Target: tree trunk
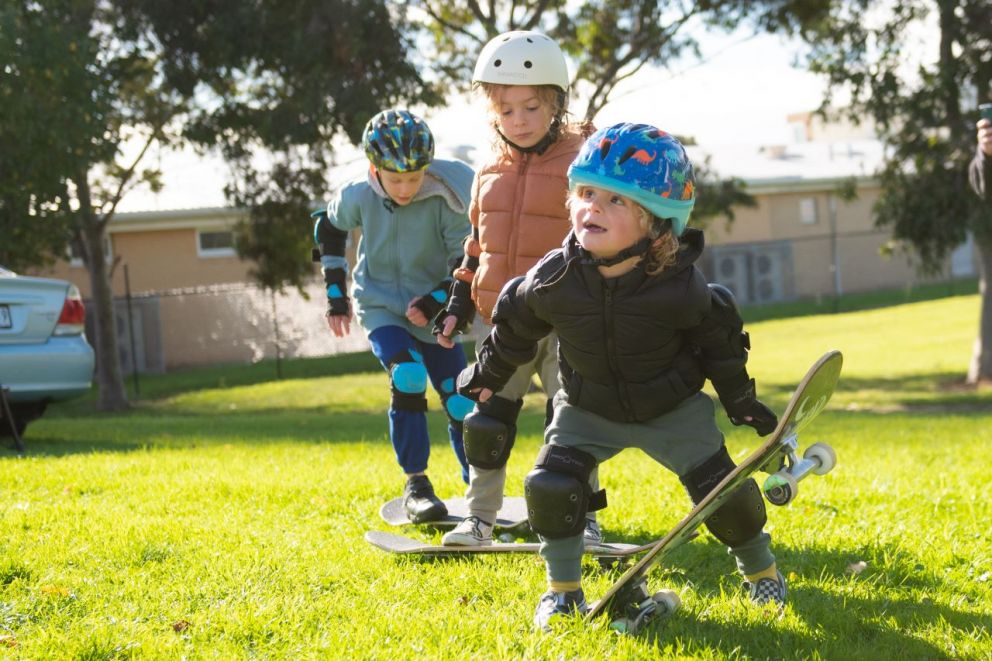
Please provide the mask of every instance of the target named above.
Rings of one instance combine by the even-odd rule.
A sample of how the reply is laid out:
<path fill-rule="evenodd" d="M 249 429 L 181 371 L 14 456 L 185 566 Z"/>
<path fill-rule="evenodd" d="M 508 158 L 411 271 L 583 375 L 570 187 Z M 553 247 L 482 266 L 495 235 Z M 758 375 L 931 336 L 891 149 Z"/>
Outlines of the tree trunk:
<path fill-rule="evenodd" d="M 967 384 L 992 383 L 992 287 L 990 287 L 990 277 L 992 277 L 992 241 L 980 241 L 976 243 L 979 259 L 979 273 L 980 311 L 979 332 L 974 344 L 974 349 L 967 377 Z"/>
<path fill-rule="evenodd" d="M 97 218 L 89 202 L 89 190 L 84 179 L 79 185 L 81 237 L 85 245 L 86 264 L 89 276 L 94 309 L 96 314 L 95 323 L 96 330 L 95 345 L 97 361 L 96 370 L 98 390 L 98 409 L 104 411 L 120 411 L 128 408 L 128 400 L 125 392 L 118 348 L 117 330 L 113 307 L 113 295 L 108 256 L 105 251 L 106 225 Z"/>

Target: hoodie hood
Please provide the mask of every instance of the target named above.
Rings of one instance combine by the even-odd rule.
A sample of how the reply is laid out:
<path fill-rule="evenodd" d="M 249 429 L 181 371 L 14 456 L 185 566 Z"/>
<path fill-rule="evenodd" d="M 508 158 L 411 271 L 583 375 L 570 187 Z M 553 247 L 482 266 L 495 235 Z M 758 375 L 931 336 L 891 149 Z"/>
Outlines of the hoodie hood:
<path fill-rule="evenodd" d="M 435 159 L 427 169 L 423 184 L 411 203 L 435 196 L 441 196 L 447 205 L 453 212 L 461 214 L 468 212 L 469 198 L 459 191 L 470 191 L 474 173 L 468 165 L 460 161 L 451 160 Z M 372 168 L 368 169 L 367 182 L 370 187 L 380 198 L 389 199 L 380 182 L 378 177 L 374 175 Z"/>

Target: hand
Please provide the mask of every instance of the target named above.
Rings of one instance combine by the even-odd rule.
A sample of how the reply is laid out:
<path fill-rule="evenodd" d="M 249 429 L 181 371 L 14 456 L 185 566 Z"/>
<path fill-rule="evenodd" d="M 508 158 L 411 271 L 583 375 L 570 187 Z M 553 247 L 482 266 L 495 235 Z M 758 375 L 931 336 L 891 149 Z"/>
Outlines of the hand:
<path fill-rule="evenodd" d="M 767 406 L 758 400 L 752 400 L 747 406 L 749 410 L 746 414 L 739 416 L 731 416 L 731 422 L 736 425 L 744 424 L 753 427 L 759 436 L 766 436 L 775 430 L 778 422 L 776 414 L 770 410 Z"/>
<path fill-rule="evenodd" d="M 487 401 L 494 393 L 493 389 L 479 384 L 483 379 L 478 362 L 477 363 L 465 368 L 460 372 L 456 380 L 456 389 L 457 393 L 474 401 L 481 403 Z"/>
<path fill-rule="evenodd" d="M 417 327 L 422 327 L 426 326 L 429 320 L 425 313 L 416 304 L 420 299 L 422 297 L 416 297 L 409 302 L 405 314 L 407 319 Z"/>
<path fill-rule="evenodd" d="M 982 118 L 977 124 L 978 129 L 977 134 L 978 145 L 982 152 L 987 156 L 992 156 L 992 121 Z"/>
<path fill-rule="evenodd" d="M 325 317 L 329 328 L 334 335 L 339 338 L 344 337 L 350 333 L 350 326 L 352 315 L 351 305 L 349 301 L 347 314 L 327 314 Z"/>
<path fill-rule="evenodd" d="M 445 348 L 450 349 L 454 347 L 455 343 L 452 337 L 458 321 L 457 317 L 453 315 L 447 315 L 441 322 L 441 332 L 436 334 L 435 336 L 439 345 Z"/>
<path fill-rule="evenodd" d="M 778 422 L 776 414 L 756 398 L 756 388 L 754 379 L 750 379 L 739 389 L 732 393 L 719 393 L 721 401 L 732 423 L 737 426 L 748 425 L 755 429 L 759 436 L 764 436 L 774 431 Z"/>

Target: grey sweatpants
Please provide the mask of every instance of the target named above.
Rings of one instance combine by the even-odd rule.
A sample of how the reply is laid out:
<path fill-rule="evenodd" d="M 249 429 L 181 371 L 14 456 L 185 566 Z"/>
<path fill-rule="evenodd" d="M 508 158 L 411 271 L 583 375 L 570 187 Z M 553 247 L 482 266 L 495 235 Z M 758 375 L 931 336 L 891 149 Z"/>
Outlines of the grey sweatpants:
<path fill-rule="evenodd" d="M 534 360 L 518 368 L 503 389 L 495 395 L 513 402 L 520 399 L 529 391 L 533 375 L 537 374 L 548 399 L 553 399 L 560 389 L 558 378 L 557 351 L 557 336 L 553 333 L 539 342 Z M 506 477 L 506 466 L 495 469 L 481 469 L 470 465 L 469 476 L 469 485 L 466 491 L 467 504 L 471 514 L 489 522 L 495 521 L 498 510 L 502 507 Z M 594 471 L 590 478 L 590 482 L 594 490 L 598 490 L 598 471 Z M 595 520 L 595 513 L 590 513 L 589 518 Z"/>
<path fill-rule="evenodd" d="M 644 423 L 620 423 L 611 421 L 584 409 L 569 405 L 562 392 L 555 400 L 554 417 L 546 432 L 546 442 L 577 448 L 591 454 L 601 463 L 627 448 L 638 448 L 677 475 L 684 475 L 717 452 L 724 444 L 724 437 L 716 426 L 714 404 L 704 392 L 691 396 L 670 412 Z M 546 562 L 548 581 L 573 582 L 581 580 L 582 534 L 571 537 L 551 540 L 543 537 L 540 552 Z M 736 557 L 739 570 L 746 575 L 766 570 L 775 560 L 770 551 L 770 535 L 761 531 L 756 537 L 728 551 Z"/>

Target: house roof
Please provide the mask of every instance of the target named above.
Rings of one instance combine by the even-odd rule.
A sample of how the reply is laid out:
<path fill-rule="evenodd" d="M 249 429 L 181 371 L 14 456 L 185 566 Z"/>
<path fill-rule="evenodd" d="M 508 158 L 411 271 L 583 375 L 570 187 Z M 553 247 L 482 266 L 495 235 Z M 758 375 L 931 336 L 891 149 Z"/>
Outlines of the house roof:
<path fill-rule="evenodd" d="M 709 157 L 709 167 L 722 177 L 735 177 L 743 179 L 751 193 L 770 193 L 791 190 L 817 190 L 835 188 L 838 181 L 853 177 L 860 182 L 869 181 L 882 166 L 885 148 L 878 139 L 858 139 L 838 142 L 810 142 L 761 146 L 741 144 L 732 145 L 692 147 L 688 150 L 694 159 Z"/>
<path fill-rule="evenodd" d="M 863 138 L 839 141 L 815 141 L 777 145 L 733 144 L 692 146 L 687 149 L 696 162 L 709 158 L 708 168 L 722 177 L 735 177 L 743 180 L 752 194 L 784 192 L 806 192 L 835 189 L 839 181 L 854 177 L 859 184 L 869 184 L 883 162 L 884 148 L 879 140 Z M 154 196 L 137 199 L 114 216 L 111 231 L 127 231 L 194 227 L 199 229 L 227 226 L 240 212 L 225 205 L 217 173 L 224 167 L 216 158 L 204 157 L 191 158 L 187 155 L 180 159 L 183 181 L 199 181 L 196 186 L 169 187 L 167 173 L 165 190 Z M 477 167 L 488 152 L 475 145 L 459 145 L 440 156 L 462 158 Z M 365 165 L 349 158 L 328 177 L 333 183 L 349 179 Z M 200 179 L 196 174 L 197 169 L 203 173 Z M 142 200 L 151 202 L 142 207 Z"/>

